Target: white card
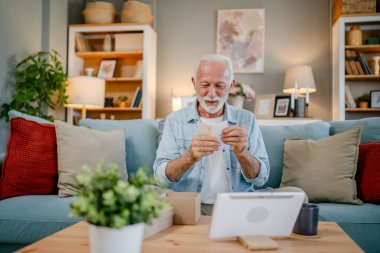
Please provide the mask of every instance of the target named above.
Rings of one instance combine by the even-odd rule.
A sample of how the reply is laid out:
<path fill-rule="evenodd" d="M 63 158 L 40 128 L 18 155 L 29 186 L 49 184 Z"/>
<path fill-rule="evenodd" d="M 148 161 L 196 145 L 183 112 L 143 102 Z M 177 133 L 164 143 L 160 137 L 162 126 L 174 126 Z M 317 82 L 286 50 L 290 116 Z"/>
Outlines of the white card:
<path fill-rule="evenodd" d="M 228 126 L 228 125 L 227 121 L 224 121 L 210 125 L 202 123 L 203 122 L 198 121 L 197 124 L 198 135 L 211 135 L 217 137 L 219 140 L 221 135 L 223 129 Z"/>

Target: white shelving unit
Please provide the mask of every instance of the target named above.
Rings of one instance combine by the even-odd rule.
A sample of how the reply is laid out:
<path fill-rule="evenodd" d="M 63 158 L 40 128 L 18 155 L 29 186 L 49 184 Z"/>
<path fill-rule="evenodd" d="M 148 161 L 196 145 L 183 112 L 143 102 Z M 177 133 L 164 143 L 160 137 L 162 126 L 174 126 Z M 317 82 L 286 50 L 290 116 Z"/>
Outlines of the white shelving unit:
<path fill-rule="evenodd" d="M 120 23 L 115 24 L 99 25 L 91 25 L 87 24 L 73 25 L 69 26 L 68 61 L 68 76 L 72 77 L 80 75 L 85 75 L 85 69 L 90 67 L 95 69 L 95 76 L 98 71 L 101 60 L 113 59 L 117 60 L 116 70 L 113 78 L 106 78 L 106 93 L 105 97 L 113 97 L 115 103 L 119 95 L 127 95 L 131 101 L 138 85 L 142 91 L 142 108 L 128 107 L 121 108 L 117 107 L 109 107 L 98 109 L 88 109 L 87 112 L 93 118 L 99 118 L 101 113 L 105 113 L 107 116 L 114 115 L 116 119 L 135 119 L 140 118 L 155 119 L 156 89 L 156 32 L 148 25 L 140 25 Z M 115 48 L 115 34 L 127 34 L 130 33 L 141 33 L 143 38 L 142 51 L 104 51 L 102 46 L 104 38 L 109 33 L 112 37 L 112 50 Z M 77 37 L 84 38 L 91 47 L 91 51 L 77 51 L 75 41 Z M 137 62 L 142 60 L 142 76 L 137 78 L 130 74 Z M 82 108 L 77 108 L 71 109 L 67 109 L 77 111 Z"/>
<path fill-rule="evenodd" d="M 332 33 L 332 51 L 333 79 L 332 102 L 332 120 L 339 120 L 354 119 L 368 117 L 380 116 L 380 110 L 377 108 L 368 108 L 364 109 L 358 108 L 345 108 L 345 86 L 348 85 L 354 98 L 357 98 L 364 94 L 368 94 L 372 90 L 380 90 L 380 75 L 345 75 L 345 50 L 352 50 L 363 53 L 367 58 L 376 55 L 380 55 L 380 45 L 368 45 L 354 46 L 347 46 L 345 42 L 346 34 L 349 30 L 351 25 L 359 25 L 362 31 L 364 40 L 370 35 L 380 35 L 380 14 L 374 14 L 370 15 L 341 16 L 333 26 Z"/>

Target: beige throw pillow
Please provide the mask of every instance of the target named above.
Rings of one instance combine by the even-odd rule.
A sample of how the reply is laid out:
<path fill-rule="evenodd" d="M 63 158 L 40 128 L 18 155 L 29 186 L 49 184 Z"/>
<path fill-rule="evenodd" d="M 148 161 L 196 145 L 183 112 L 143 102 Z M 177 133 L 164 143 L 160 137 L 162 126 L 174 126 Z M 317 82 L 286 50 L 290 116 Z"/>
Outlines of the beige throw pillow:
<path fill-rule="evenodd" d="M 304 190 L 308 196 L 310 202 L 337 202 L 358 204 L 363 203 L 357 197 L 357 191 L 355 179 L 360 140 L 361 126 L 342 133 L 323 139 L 317 141 L 301 139 L 299 140 L 285 140 L 284 147 L 284 165 L 281 186 L 291 186 L 298 187 Z"/>
<path fill-rule="evenodd" d="M 79 192 L 75 181 L 75 177 L 81 169 L 83 165 L 94 166 L 102 159 L 105 163 L 113 163 L 117 164 L 123 177 L 127 177 L 127 172 L 125 154 L 125 132 L 123 129 L 105 132 L 77 126 L 70 125 L 61 121 L 55 121 L 57 142 L 58 166 L 58 195 L 61 197 L 65 197 L 74 195 Z"/>

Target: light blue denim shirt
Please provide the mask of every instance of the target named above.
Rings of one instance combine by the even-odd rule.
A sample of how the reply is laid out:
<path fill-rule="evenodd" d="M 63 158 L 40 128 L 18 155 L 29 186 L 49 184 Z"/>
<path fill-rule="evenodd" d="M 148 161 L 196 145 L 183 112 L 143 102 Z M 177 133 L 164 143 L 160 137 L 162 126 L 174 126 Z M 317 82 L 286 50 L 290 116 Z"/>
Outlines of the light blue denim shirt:
<path fill-rule="evenodd" d="M 203 184 L 203 178 L 207 156 L 204 157 L 199 161 L 192 165 L 178 182 L 171 182 L 166 175 L 166 167 L 169 162 L 177 158 L 187 152 L 190 146 L 193 136 L 197 135 L 197 130 L 196 123 L 200 118 L 195 103 L 171 114 L 166 119 L 161 141 L 157 150 L 156 159 L 153 166 L 154 171 L 157 182 L 165 184 L 171 189 L 175 191 L 190 192 L 200 192 Z M 261 168 L 257 177 L 253 179 L 248 179 L 243 173 L 239 162 L 237 158 L 229 145 L 222 143 L 223 157 L 226 165 L 226 170 L 229 181 L 231 192 L 243 192 L 254 191 L 253 185 L 260 186 L 264 185 L 268 179 L 270 170 L 268 157 L 261 133 L 255 117 L 251 112 L 226 104 L 225 111 L 223 118 L 227 121 L 229 126 L 236 125 L 244 127 L 249 135 L 247 149 L 261 164 Z"/>

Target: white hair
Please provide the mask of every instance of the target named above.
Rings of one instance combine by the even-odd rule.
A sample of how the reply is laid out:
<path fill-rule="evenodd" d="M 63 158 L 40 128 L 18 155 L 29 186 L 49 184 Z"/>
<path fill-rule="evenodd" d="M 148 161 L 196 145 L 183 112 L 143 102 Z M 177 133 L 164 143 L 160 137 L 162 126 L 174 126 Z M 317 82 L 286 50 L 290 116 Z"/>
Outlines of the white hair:
<path fill-rule="evenodd" d="M 201 62 L 205 61 L 222 63 L 226 65 L 227 69 L 226 69 L 229 73 L 230 78 L 229 78 L 228 82 L 228 86 L 229 88 L 233 80 L 233 73 L 232 64 L 231 60 L 227 57 L 219 54 L 208 54 L 206 55 L 205 55 L 199 59 L 195 67 L 194 76 L 195 82 L 197 79 L 198 69 Z"/>

